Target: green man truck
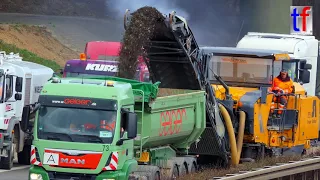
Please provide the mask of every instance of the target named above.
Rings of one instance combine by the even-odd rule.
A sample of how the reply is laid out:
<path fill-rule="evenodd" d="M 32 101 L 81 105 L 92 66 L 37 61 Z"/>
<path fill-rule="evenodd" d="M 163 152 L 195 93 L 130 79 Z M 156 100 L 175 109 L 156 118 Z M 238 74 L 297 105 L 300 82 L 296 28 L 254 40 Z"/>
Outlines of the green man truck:
<path fill-rule="evenodd" d="M 66 78 L 60 79 L 55 77 L 43 86 L 37 106 L 33 109 L 28 106 L 24 106 L 21 126 L 25 132 L 30 132 L 29 116 L 35 116 L 33 128 L 33 142 L 31 150 L 31 164 L 29 176 L 29 180 L 76 179 L 119 180 L 126 179 L 135 179 L 139 177 L 149 177 L 149 179 L 159 179 L 164 176 L 173 178 L 196 170 L 196 157 L 187 155 L 189 146 L 196 141 L 204 131 L 206 125 L 205 110 L 205 91 L 197 90 L 183 90 L 163 88 L 158 88 L 159 83 L 147 83 L 113 77 L 106 80 L 92 79 L 72 79 Z"/>

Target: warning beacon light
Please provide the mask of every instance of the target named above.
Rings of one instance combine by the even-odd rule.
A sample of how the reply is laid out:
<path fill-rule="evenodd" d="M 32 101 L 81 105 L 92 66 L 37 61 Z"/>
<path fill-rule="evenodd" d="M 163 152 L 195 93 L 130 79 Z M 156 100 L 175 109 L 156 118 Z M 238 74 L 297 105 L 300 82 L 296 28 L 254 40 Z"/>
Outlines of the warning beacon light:
<path fill-rule="evenodd" d="M 86 60 L 86 56 L 85 53 L 81 53 L 80 56 L 80 60 Z"/>
<path fill-rule="evenodd" d="M 112 81 L 106 81 L 105 84 L 106 82 L 106 86 L 110 86 L 113 87 L 114 86 L 114 82 Z"/>

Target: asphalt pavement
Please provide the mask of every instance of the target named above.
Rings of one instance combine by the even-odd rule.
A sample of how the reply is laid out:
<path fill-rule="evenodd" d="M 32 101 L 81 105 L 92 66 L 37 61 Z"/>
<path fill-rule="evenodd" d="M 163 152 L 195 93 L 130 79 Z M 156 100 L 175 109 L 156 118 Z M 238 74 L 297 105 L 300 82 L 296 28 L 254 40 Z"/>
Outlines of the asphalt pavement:
<path fill-rule="evenodd" d="M 28 165 L 20 165 L 16 163 L 15 163 L 13 168 L 10 170 L 0 170 L 0 180 L 28 180 L 28 171 L 30 166 Z"/>
<path fill-rule="evenodd" d="M 34 25 L 43 25 L 47 27 L 52 31 L 54 36 L 63 43 L 74 49 L 81 51 L 84 51 L 85 43 L 89 41 L 120 41 L 122 37 L 124 30 L 123 23 L 123 19 L 116 20 L 112 19 L 105 19 L 85 18 L 81 17 L 59 16 L 33 15 L 28 14 L 8 13 L 0 13 L 0 23 L 14 23 Z"/>

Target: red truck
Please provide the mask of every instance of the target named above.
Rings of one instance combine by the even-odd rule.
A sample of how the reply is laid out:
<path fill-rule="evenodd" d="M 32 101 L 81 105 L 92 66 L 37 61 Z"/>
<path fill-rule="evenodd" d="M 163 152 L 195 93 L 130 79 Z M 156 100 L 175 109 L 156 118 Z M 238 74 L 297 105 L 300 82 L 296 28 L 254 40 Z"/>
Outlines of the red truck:
<path fill-rule="evenodd" d="M 121 46 L 121 42 L 99 41 L 92 41 L 87 43 L 83 54 L 82 52 L 79 59 L 68 60 L 63 71 L 62 70 L 63 77 L 67 77 L 90 76 L 115 76 L 118 71 L 118 61 L 116 60 L 119 56 Z M 137 68 L 137 73 L 135 79 L 144 82 L 150 82 L 148 68 L 141 58 L 141 57 L 138 58 L 139 64 Z"/>

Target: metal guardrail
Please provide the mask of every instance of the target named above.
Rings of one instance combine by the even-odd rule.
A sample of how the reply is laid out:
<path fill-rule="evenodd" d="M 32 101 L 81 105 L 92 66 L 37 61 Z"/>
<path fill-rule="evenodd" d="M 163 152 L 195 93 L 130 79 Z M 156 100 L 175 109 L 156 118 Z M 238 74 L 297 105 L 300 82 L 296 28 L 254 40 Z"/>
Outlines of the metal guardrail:
<path fill-rule="evenodd" d="M 239 173 L 235 174 L 227 174 L 226 176 L 222 177 L 215 177 L 210 180 L 260 180 L 275 179 L 279 178 L 288 177 L 291 179 L 295 179 L 293 175 L 295 175 L 312 171 L 314 173 L 312 179 L 320 180 L 320 156 L 314 156 L 316 157 L 305 159 L 304 159 L 297 161 L 289 161 L 289 163 L 278 163 L 277 165 L 273 166 L 266 166 L 262 168 L 254 169 L 250 171 L 239 171 Z M 306 178 L 301 178 L 304 179 Z"/>

